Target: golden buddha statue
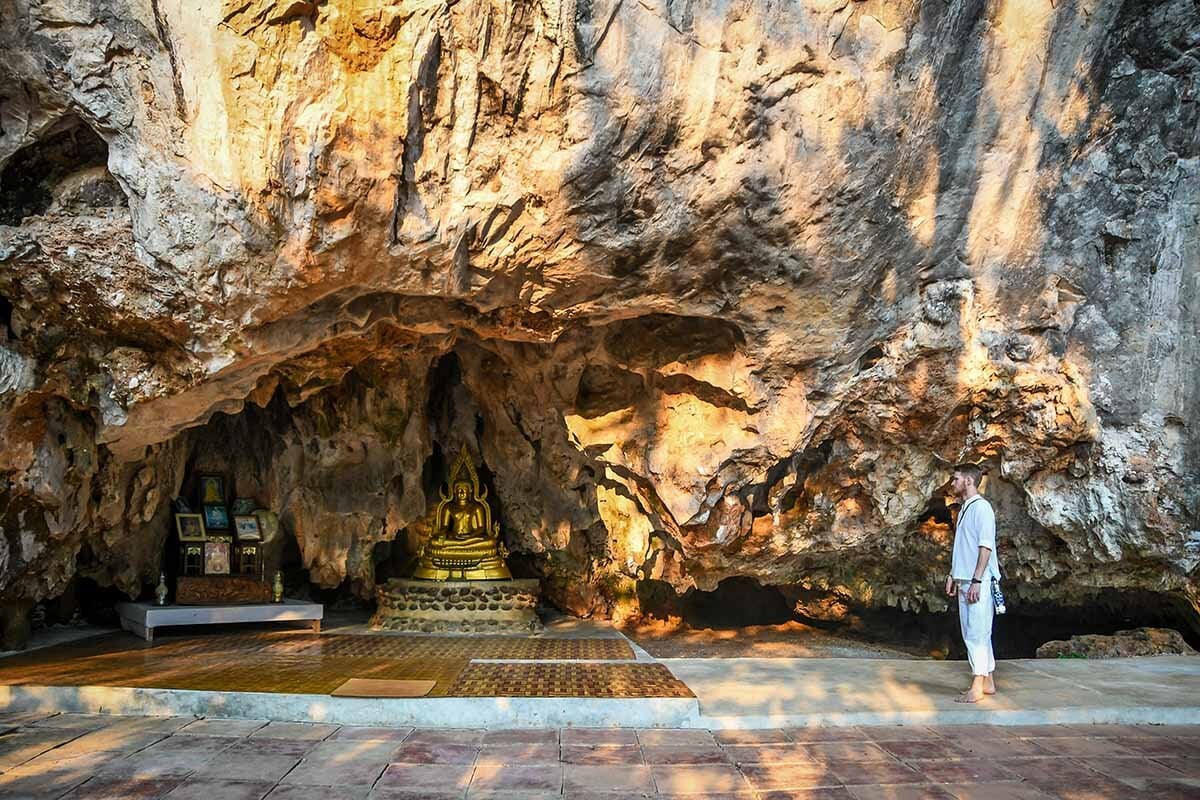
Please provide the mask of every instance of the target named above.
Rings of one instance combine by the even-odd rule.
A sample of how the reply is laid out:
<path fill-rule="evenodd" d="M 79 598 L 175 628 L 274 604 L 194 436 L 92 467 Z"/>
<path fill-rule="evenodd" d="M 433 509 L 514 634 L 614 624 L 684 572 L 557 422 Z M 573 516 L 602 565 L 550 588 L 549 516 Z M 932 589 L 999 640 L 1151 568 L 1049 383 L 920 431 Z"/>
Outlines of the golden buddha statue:
<path fill-rule="evenodd" d="M 486 502 L 486 488 L 482 488 L 465 444 L 450 470 L 446 486 L 440 492 L 442 498 L 432 516 L 431 533 L 420 549 L 413 578 L 432 580 L 506 580 L 512 577 L 505 563 L 507 552 L 500 540 L 499 524 L 492 521 L 490 508 Z"/>

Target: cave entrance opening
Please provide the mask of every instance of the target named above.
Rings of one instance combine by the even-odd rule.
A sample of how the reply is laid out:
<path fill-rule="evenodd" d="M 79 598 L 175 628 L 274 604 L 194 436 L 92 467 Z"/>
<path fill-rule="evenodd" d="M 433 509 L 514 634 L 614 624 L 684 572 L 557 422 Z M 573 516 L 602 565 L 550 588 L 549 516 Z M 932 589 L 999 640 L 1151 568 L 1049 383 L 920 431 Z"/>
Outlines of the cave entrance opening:
<path fill-rule="evenodd" d="M 128 199 L 108 169 L 108 145 L 93 129 L 76 116 L 68 116 L 56 123 L 35 142 L 16 152 L 4 166 L 0 176 L 0 224 L 18 226 L 28 217 L 42 215 L 50 211 L 80 212 L 86 209 L 124 207 L 128 205 Z"/>
<path fill-rule="evenodd" d="M 789 585 L 765 585 L 747 577 L 724 578 L 711 592 L 692 589 L 680 594 L 663 581 L 645 580 L 638 582 L 639 602 L 647 620 L 631 632 L 641 645 L 659 657 L 813 656 L 965 659 L 956 611 L 904 610 L 892 607 L 863 607 L 832 591 Z M 1043 644 L 1089 634 L 1108 636 L 1121 631 L 1147 627 L 1176 629 L 1192 647 L 1200 649 L 1200 633 L 1191 622 L 1187 604 L 1160 593 L 1111 589 L 1100 590 L 1079 605 L 1023 601 L 1014 594 L 1010 597 L 1009 610 L 994 626 L 993 643 L 997 658 L 1034 658 Z"/>
<path fill-rule="evenodd" d="M 12 302 L 6 297 L 0 295 L 0 344 L 16 340 L 16 335 L 12 324 L 14 310 Z"/>
<path fill-rule="evenodd" d="M 177 599 L 181 577 L 197 572 L 208 575 L 207 543 L 181 541 L 180 513 L 198 515 L 208 537 L 229 539 L 229 562 L 216 564 L 219 571 L 239 572 L 237 517 L 249 513 L 259 516 L 261 574 L 268 584 L 279 571 L 287 598 L 322 602 L 331 612 L 367 619 L 375 609 L 378 584 L 411 575 L 430 515 L 440 501 L 449 467 L 465 445 L 503 544 L 506 516 L 486 443 L 490 434 L 487 414 L 466 383 L 459 354 L 451 351 L 429 360 L 387 364 L 361 363 L 328 376 L 284 371 L 270 393 L 260 393 L 233 412 L 214 414 L 205 424 L 183 431 L 170 445 L 172 478 L 164 488 L 155 535 L 163 544 L 162 565 L 171 599 Z M 226 521 L 215 527 L 200 482 L 218 480 Z M 157 564 L 143 565 L 143 599 L 152 599 L 158 575 Z M 514 573 L 521 578 L 535 577 L 532 560 L 514 559 Z M 198 553 L 189 561 L 188 548 Z"/>

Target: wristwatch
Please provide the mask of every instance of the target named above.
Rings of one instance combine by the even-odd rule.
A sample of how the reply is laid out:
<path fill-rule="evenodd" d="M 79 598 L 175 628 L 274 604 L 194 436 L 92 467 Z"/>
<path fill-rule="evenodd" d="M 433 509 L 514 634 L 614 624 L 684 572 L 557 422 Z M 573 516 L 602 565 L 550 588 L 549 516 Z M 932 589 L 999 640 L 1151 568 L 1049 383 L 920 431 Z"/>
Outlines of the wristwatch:
<path fill-rule="evenodd" d="M 983 580 L 976 578 L 972 578 L 970 582 L 973 584 L 981 584 Z"/>

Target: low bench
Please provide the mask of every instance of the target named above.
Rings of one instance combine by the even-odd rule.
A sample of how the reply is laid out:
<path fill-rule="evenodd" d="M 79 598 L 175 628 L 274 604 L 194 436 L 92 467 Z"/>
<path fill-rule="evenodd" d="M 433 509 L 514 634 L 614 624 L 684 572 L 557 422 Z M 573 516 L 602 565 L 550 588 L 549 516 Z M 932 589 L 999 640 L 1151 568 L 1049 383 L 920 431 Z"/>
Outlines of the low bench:
<path fill-rule="evenodd" d="M 175 605 L 159 606 L 149 602 L 117 602 L 116 607 L 123 629 L 142 637 L 147 641 L 152 641 L 155 628 L 173 626 L 223 624 L 256 622 L 305 622 L 315 631 L 319 633 L 323 616 L 323 604 L 286 599 L 280 603 L 217 605 L 198 606 L 192 605 Z"/>

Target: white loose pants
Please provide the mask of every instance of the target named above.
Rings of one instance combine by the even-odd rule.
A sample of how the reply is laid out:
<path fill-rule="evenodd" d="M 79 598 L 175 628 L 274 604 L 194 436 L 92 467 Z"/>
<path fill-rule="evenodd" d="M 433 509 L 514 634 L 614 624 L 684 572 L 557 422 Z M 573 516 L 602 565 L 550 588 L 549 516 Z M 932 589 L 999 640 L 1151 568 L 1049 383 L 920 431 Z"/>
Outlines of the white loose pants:
<path fill-rule="evenodd" d="M 974 603 L 967 602 L 967 592 L 971 585 L 969 581 L 958 581 L 959 610 L 961 631 L 971 669 L 973 675 L 988 675 L 995 670 L 995 662 L 991 639 L 994 614 L 994 606 L 990 588 L 986 582 L 982 585 L 979 599 Z"/>

